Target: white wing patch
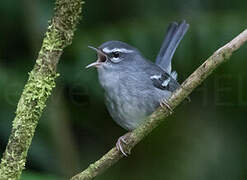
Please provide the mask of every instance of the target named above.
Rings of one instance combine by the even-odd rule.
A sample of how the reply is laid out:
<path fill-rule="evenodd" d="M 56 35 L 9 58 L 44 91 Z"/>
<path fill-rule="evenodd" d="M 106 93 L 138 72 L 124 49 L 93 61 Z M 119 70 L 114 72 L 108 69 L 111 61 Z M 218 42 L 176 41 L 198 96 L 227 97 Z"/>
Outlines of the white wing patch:
<path fill-rule="evenodd" d="M 166 87 L 169 83 L 170 81 L 170 77 L 168 78 L 167 79 L 163 81 L 161 85 L 164 87 Z"/>
<path fill-rule="evenodd" d="M 164 75 L 164 77 L 161 75 L 154 75 L 149 78 L 152 80 L 153 80 L 153 82 L 157 85 L 162 87 L 163 88 L 169 87 L 168 86 L 171 80 L 171 77 L 165 77 Z"/>
<path fill-rule="evenodd" d="M 177 79 L 177 73 L 178 72 L 174 71 L 171 73 L 171 77 L 175 80 Z"/>
<path fill-rule="evenodd" d="M 159 80 L 161 77 L 161 75 L 154 75 L 150 77 L 151 81 L 153 79 L 155 79 Z"/>
<path fill-rule="evenodd" d="M 130 50 L 122 48 L 116 48 L 110 49 L 106 47 L 107 48 L 103 48 L 102 51 L 106 53 L 119 52 L 126 53 L 130 53 L 134 51 L 132 50 Z"/>

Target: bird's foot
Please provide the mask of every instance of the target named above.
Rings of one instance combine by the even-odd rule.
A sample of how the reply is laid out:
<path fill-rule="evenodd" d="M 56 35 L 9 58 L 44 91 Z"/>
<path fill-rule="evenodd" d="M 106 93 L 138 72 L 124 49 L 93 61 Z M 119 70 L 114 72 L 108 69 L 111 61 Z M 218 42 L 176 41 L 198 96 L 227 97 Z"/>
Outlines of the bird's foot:
<path fill-rule="evenodd" d="M 126 134 L 118 138 L 116 145 L 117 150 L 121 152 L 124 156 L 129 156 L 127 155 L 131 153 L 128 151 L 127 153 L 125 149 L 124 150 L 125 145 L 127 145 L 127 141 L 126 140 L 128 133 L 126 133 Z M 124 147 L 123 146 L 124 144 Z"/>
<path fill-rule="evenodd" d="M 174 113 L 173 112 L 173 111 L 169 104 L 168 104 L 166 99 L 162 99 L 164 100 L 161 100 L 160 105 L 162 108 L 166 107 L 169 111 L 170 114 Z"/>

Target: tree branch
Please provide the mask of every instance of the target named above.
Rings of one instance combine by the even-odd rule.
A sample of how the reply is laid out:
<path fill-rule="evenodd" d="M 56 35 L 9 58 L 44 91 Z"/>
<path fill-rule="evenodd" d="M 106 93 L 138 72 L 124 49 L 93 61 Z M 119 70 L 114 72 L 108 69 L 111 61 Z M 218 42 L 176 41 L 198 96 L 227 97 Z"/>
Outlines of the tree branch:
<path fill-rule="evenodd" d="M 179 105 L 189 94 L 209 76 L 217 67 L 228 59 L 229 59 L 233 52 L 240 48 L 240 46 L 244 44 L 247 40 L 247 29 L 244 31 L 224 46 L 218 50 L 211 56 L 193 73 L 184 81 L 180 88 L 175 91 L 172 95 L 168 101 L 168 103 L 172 109 Z M 169 115 L 169 110 L 160 108 L 158 108 L 152 115 L 148 117 L 146 121 L 139 127 L 133 131 L 128 134 L 127 143 L 125 147 L 129 151 L 155 128 Z M 92 179 L 103 172 L 114 164 L 124 156 L 114 147 L 106 154 L 97 161 L 89 166 L 89 167 L 82 172 L 71 178 L 71 180 L 88 180 Z"/>
<path fill-rule="evenodd" d="M 39 119 L 46 105 L 46 101 L 51 94 L 52 90 L 55 86 L 55 80 L 58 75 L 56 72 L 56 67 L 64 48 L 72 43 L 72 39 L 74 34 L 75 28 L 80 18 L 81 10 L 82 0 L 56 0 L 55 5 L 55 12 L 53 17 L 49 24 L 47 31 L 44 38 L 43 43 L 34 67 L 32 71 L 29 74 L 29 78 L 25 86 L 17 107 L 16 116 L 14 120 L 11 134 L 5 151 L 2 158 L 0 166 L 0 180 L 10 180 L 19 179 L 22 171 L 24 169 L 28 150 L 30 145 Z"/>

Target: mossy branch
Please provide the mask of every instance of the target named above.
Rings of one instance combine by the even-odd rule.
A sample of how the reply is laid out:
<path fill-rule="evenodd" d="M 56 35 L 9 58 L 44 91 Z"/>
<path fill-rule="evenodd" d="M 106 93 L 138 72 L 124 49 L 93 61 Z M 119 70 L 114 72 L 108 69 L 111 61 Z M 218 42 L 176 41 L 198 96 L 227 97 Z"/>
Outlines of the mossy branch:
<path fill-rule="evenodd" d="M 56 0 L 55 5 L 54 16 L 50 22 L 44 38 L 42 46 L 33 69 L 29 74 L 29 78 L 25 86 L 17 107 L 16 116 L 13 122 L 12 131 L 5 151 L 2 158 L 0 166 L 0 180 L 14 180 L 19 179 L 23 169 L 24 169 L 28 150 L 32 140 L 39 119 L 46 105 L 46 101 L 51 94 L 52 90 L 55 86 L 55 80 L 58 75 L 56 72 L 56 67 L 64 48 L 72 43 L 72 39 L 81 14 L 82 0 Z"/>
<path fill-rule="evenodd" d="M 180 88 L 175 91 L 172 95 L 168 101 L 168 103 L 172 109 L 179 105 L 189 94 L 209 76 L 217 67 L 228 59 L 229 59 L 233 52 L 240 48 L 240 46 L 244 44 L 247 40 L 247 29 L 244 31 L 224 46 L 218 50 L 210 57 L 193 73 L 184 81 Z M 130 152 L 131 149 L 146 136 L 163 121 L 167 117 L 170 115 L 169 110 L 160 108 L 158 108 L 143 124 L 132 132 L 128 133 L 127 144 L 125 147 L 126 150 Z M 124 157 L 114 146 L 110 151 L 97 161 L 92 164 L 86 169 L 82 172 L 71 178 L 71 180 L 90 180 L 103 172 L 114 164 L 119 160 Z"/>

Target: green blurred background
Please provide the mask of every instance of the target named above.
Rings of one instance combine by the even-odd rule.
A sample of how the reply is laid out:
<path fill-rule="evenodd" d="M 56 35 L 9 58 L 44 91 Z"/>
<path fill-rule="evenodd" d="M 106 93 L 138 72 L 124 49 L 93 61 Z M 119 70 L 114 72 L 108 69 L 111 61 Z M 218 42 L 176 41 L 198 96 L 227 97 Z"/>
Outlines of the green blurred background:
<path fill-rule="evenodd" d="M 89 0 L 83 7 L 83 18 L 76 32 L 73 43 L 70 47 L 66 48 L 58 66 L 60 76 L 57 80 L 57 85 L 37 128 L 28 156 L 26 168 L 21 179 L 26 180 L 38 180 L 45 179 L 49 180 L 66 179 L 85 168 L 100 157 L 115 145 L 117 138 L 126 132 L 114 122 L 109 115 L 104 104 L 103 92 L 98 83 L 97 73 L 95 69 L 85 70 L 85 66 L 96 59 L 95 52 L 87 48 L 88 45 L 97 46 L 108 40 L 122 40 L 138 48 L 148 58 L 154 60 L 164 37 L 165 32 L 169 22 L 185 19 L 190 24 L 190 28 L 177 50 L 173 59 L 173 67 L 179 74 L 180 84 L 208 57 L 217 49 L 226 43 L 247 27 L 247 0 L 199 0 L 156 0 L 152 1 L 130 0 L 119 1 L 115 0 Z M 223 65 L 198 88 L 191 95 L 191 102 L 180 105 L 169 119 L 169 123 L 164 123 L 134 149 L 129 157 L 122 160 L 102 175 L 95 179 L 100 180 L 134 180 L 138 179 L 145 180 L 153 179 L 158 180 L 241 180 L 247 179 L 247 125 L 246 117 L 247 109 L 247 60 L 247 44 L 232 56 L 231 60 Z M 37 1 L 27 0 L 13 1 L 0 1 L 0 88 L 0 153 L 4 152 L 10 132 L 16 106 L 24 85 L 35 62 L 48 21 L 52 15 L 54 1 L 42 0 Z"/>

